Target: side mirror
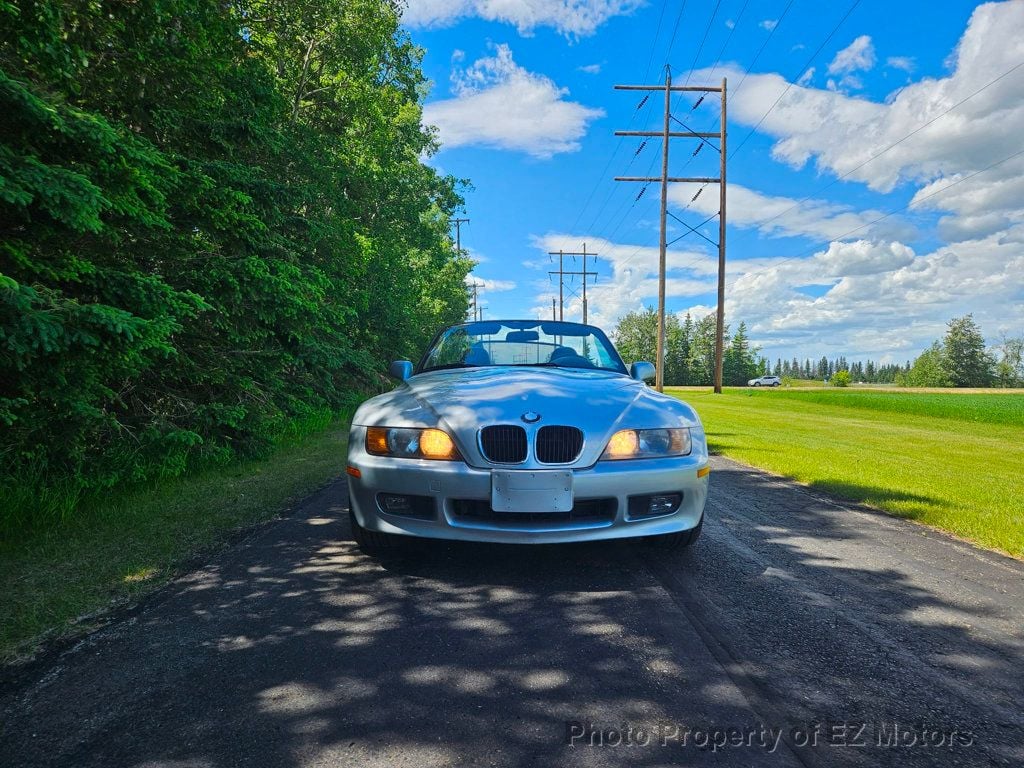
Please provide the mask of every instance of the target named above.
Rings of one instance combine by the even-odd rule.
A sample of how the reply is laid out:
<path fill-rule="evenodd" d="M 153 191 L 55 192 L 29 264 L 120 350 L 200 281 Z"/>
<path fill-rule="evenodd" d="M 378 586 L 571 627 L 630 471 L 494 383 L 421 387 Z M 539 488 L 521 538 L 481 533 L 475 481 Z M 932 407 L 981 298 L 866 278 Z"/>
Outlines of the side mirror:
<path fill-rule="evenodd" d="M 400 381 L 405 381 L 413 374 L 413 365 L 410 361 L 404 360 L 398 360 L 391 363 L 388 370 L 389 376 Z"/>
<path fill-rule="evenodd" d="M 652 363 L 646 362 L 634 362 L 630 368 L 630 376 L 637 380 L 644 381 L 656 378 L 656 368 Z"/>

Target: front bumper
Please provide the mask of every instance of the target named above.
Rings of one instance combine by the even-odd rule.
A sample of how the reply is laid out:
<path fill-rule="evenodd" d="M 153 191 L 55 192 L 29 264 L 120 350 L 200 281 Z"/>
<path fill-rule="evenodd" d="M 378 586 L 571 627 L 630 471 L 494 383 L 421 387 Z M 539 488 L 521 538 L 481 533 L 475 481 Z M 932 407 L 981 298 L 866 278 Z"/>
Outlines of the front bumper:
<path fill-rule="evenodd" d="M 351 507 L 358 524 L 371 531 L 408 536 L 469 541 L 516 543 L 563 543 L 659 535 L 694 529 L 702 519 L 708 488 L 708 476 L 698 477 L 697 473 L 709 463 L 704 451 L 686 457 L 600 462 L 591 467 L 573 471 L 574 498 L 580 514 L 490 513 L 491 471 L 456 462 L 388 458 L 367 454 L 360 439 L 352 441 L 347 465 L 358 471 L 359 477 L 348 476 Z M 656 517 L 631 519 L 629 498 L 663 494 L 681 494 L 681 503 L 673 513 Z M 424 497 L 424 519 L 386 512 L 378 499 L 378 494 L 400 494 Z"/>

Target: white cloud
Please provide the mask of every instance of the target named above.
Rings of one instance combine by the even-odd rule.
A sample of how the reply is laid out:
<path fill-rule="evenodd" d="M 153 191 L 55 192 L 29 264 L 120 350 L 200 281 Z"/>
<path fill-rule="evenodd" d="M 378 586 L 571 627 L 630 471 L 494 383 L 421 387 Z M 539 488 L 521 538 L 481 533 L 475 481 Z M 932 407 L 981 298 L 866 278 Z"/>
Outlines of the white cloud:
<path fill-rule="evenodd" d="M 779 22 L 778 19 L 767 19 L 760 22 L 759 25 L 761 28 L 767 31 L 771 31 L 775 29 Z"/>
<path fill-rule="evenodd" d="M 925 78 L 907 85 L 882 103 L 837 92 L 794 85 L 758 128 L 776 138 L 771 156 L 797 169 L 813 160 L 818 169 L 864 183 L 876 191 L 888 192 L 902 182 L 929 185 L 981 170 L 1021 149 L 1019 125 L 1024 124 L 1024 67 L 1013 72 L 976 95 L 972 95 L 1024 61 L 1024 37 L 1016 32 L 1024 27 L 1024 2 L 982 4 L 975 11 L 955 51 L 953 72 L 943 78 Z M 730 116 L 740 124 L 755 125 L 789 85 L 785 79 L 776 74 L 752 75 L 730 103 Z M 993 185 L 1010 192 L 1022 168 L 1016 163 L 1007 163 L 931 200 L 930 207 L 955 214 L 966 211 L 968 191 Z M 997 231 L 984 226 L 984 220 L 977 217 L 967 229 L 971 238 Z M 1024 206 L 1024 200 L 1003 192 L 998 202 L 1008 210 Z M 956 231 L 956 222 L 946 221 L 947 232 Z M 742 75 L 733 68 L 727 68 L 727 76 Z M 905 138 L 932 120 L 936 122 Z M 696 71 L 695 80 L 705 74 Z"/>
<path fill-rule="evenodd" d="M 656 301 L 659 247 L 615 243 L 599 238 L 556 233 L 535 237 L 532 244 L 544 255 L 544 261 L 530 260 L 524 265 L 544 272 L 551 268 L 547 258 L 548 251 L 566 250 L 579 251 L 582 242 L 586 242 L 588 251 L 599 253 L 596 268 L 600 276 L 594 283 L 588 282 L 588 321 L 610 330 L 622 315 Z M 666 281 L 668 294 L 677 298 L 698 296 L 714 289 L 714 277 L 717 273 L 717 256 L 701 251 L 670 248 L 666 255 L 667 272 Z M 533 316 L 550 316 L 551 295 L 557 297 L 557 283 L 553 289 L 546 275 L 534 285 L 537 293 L 532 311 Z M 567 284 L 565 313 L 567 318 L 579 319 L 582 315 L 581 284 L 577 279 L 573 284 Z M 595 264 L 588 259 L 588 270 L 594 269 Z"/>
<path fill-rule="evenodd" d="M 513 281 L 484 278 L 473 274 L 468 274 L 465 279 L 466 286 L 478 285 L 477 289 L 480 294 L 512 291 L 517 288 L 517 283 Z"/>
<path fill-rule="evenodd" d="M 919 256 L 902 243 L 861 241 L 833 244 L 807 258 L 770 260 L 728 283 L 726 311 L 730 318 L 747 320 L 755 340 L 801 354 L 886 357 L 899 362 L 914 355 L 944 333 L 946 323 L 951 317 L 972 312 L 984 331 L 993 337 L 1010 323 L 1024 321 L 1024 307 L 1015 278 L 1024 268 L 1024 251 L 1004 236 L 990 236 Z M 823 295 L 813 297 L 800 289 L 809 286 L 826 286 Z M 1024 237 L 1024 229 L 1017 228 L 1015 237 Z M 979 305 L 979 295 L 987 298 Z"/>
<path fill-rule="evenodd" d="M 588 74 L 599 74 L 601 71 L 601 64 L 597 63 L 592 64 L 580 66 L 577 69 L 582 72 Z"/>
<path fill-rule="evenodd" d="M 523 36 L 531 35 L 537 27 L 549 27 L 566 36 L 581 37 L 592 35 L 600 26 L 613 17 L 630 14 L 643 4 L 641 0 L 409 0 L 402 22 L 412 27 L 440 27 L 449 26 L 464 18 L 477 17 L 490 21 L 513 24 Z"/>
<path fill-rule="evenodd" d="M 809 67 L 801 76 L 797 81 L 797 84 L 801 86 L 806 86 L 812 81 L 816 71 L 815 67 Z"/>
<path fill-rule="evenodd" d="M 908 239 L 914 235 L 914 230 L 901 219 L 892 217 L 873 223 L 884 215 L 881 211 L 873 210 L 854 211 L 851 207 L 818 199 L 799 200 L 783 196 L 770 196 L 736 183 L 727 185 L 727 207 L 729 223 L 733 226 L 756 229 L 765 236 L 802 236 L 821 241 L 826 241 L 855 234 L 860 237 Z M 703 218 L 719 211 L 718 194 L 709 194 L 711 187 L 694 202 L 689 202 L 700 185 L 692 184 L 673 184 L 669 190 L 670 203 L 678 207 L 687 206 Z"/>
<path fill-rule="evenodd" d="M 909 73 L 913 72 L 916 67 L 916 63 L 914 57 L 900 56 L 894 56 L 886 58 L 886 66 L 895 69 L 899 69 Z"/>
<path fill-rule="evenodd" d="M 724 23 L 727 28 L 731 30 L 735 28 L 735 21 L 732 19 L 727 19 Z"/>
<path fill-rule="evenodd" d="M 604 115 L 604 110 L 590 108 L 564 98 L 569 92 L 544 75 L 530 72 L 516 64 L 509 46 L 501 44 L 495 47 L 495 55 L 479 59 L 467 68 L 454 70 L 452 76 L 454 98 L 431 102 L 424 106 L 423 124 L 438 126 L 443 149 L 471 145 L 520 151 L 539 158 L 549 158 L 555 154 L 579 149 L 579 140 L 585 133 L 589 122 Z"/>
<path fill-rule="evenodd" d="M 848 74 L 859 71 L 868 71 L 876 64 L 876 56 L 871 37 L 867 35 L 860 35 L 849 46 L 838 52 L 828 67 L 828 74 Z"/>
<path fill-rule="evenodd" d="M 945 332 L 945 324 L 951 317 L 973 312 L 984 332 L 993 339 L 1004 329 L 1018 330 L 1024 322 L 1024 307 L 1018 275 L 1024 273 L 1024 227 L 1023 223 L 1003 233 L 939 248 L 922 256 L 899 240 L 869 239 L 831 243 L 802 259 L 785 256 L 744 259 L 731 257 L 727 264 L 727 323 L 747 322 L 753 341 L 771 357 L 844 355 L 851 359 L 867 357 L 898 363 L 914 356 Z M 544 253 L 561 248 L 577 250 L 582 242 L 601 255 L 598 281 L 588 287 L 590 321 L 610 330 L 625 313 L 657 304 L 657 246 L 635 246 L 582 236 L 553 233 L 534 239 L 534 246 Z M 689 298 L 694 302 L 678 313 L 689 311 L 699 318 L 713 311 L 714 306 L 697 300 L 715 292 L 718 260 L 712 252 L 669 249 L 667 291 L 672 307 Z M 533 283 L 536 294 L 532 315 L 548 318 L 557 289 L 544 276 Z M 566 316 L 577 320 L 581 314 L 580 297 L 566 291 Z M 546 260 L 532 265 L 539 271 L 551 268 Z"/>

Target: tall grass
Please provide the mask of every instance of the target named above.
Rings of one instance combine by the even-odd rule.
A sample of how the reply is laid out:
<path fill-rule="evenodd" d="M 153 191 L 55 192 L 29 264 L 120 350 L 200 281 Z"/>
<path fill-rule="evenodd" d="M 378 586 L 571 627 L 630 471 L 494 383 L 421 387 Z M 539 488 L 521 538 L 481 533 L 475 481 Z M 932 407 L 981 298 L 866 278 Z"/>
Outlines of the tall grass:
<path fill-rule="evenodd" d="M 101 510 L 109 510 L 113 500 L 125 495 L 155 492 L 168 481 L 271 455 L 281 448 L 323 431 L 336 421 L 347 421 L 364 395 L 354 393 L 350 402 L 337 411 L 319 408 L 284 423 L 259 455 L 233 458 L 227 453 L 204 455 L 202 461 L 155 466 L 146 471 L 147 480 L 133 483 L 126 482 L 112 488 L 90 489 L 87 480 L 59 475 L 51 477 L 43 468 L 17 477 L 0 478 L 0 542 L 20 540 L 43 532 L 57 530 L 79 517 L 87 517 Z"/>

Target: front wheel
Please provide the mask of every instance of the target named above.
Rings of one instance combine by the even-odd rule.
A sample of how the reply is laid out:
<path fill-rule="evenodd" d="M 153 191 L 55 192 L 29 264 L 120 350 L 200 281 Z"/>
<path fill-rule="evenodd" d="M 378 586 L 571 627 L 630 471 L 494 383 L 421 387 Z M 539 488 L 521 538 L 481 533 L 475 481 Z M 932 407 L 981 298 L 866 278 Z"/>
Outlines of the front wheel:
<path fill-rule="evenodd" d="M 354 514 L 350 509 L 349 518 L 353 537 L 360 550 L 365 554 L 371 556 L 381 555 L 394 550 L 398 543 L 395 536 L 365 529 L 357 521 Z"/>
<path fill-rule="evenodd" d="M 760 382 L 756 382 L 752 385 L 755 387 L 759 387 L 761 386 Z"/>
<path fill-rule="evenodd" d="M 780 384 L 779 382 L 776 382 L 772 384 L 773 387 L 777 387 L 781 385 Z"/>
<path fill-rule="evenodd" d="M 703 522 L 703 515 L 701 519 L 693 529 L 655 536 L 649 537 L 647 540 L 653 545 L 663 550 L 670 551 L 691 546 L 696 543 L 700 536 Z"/>

